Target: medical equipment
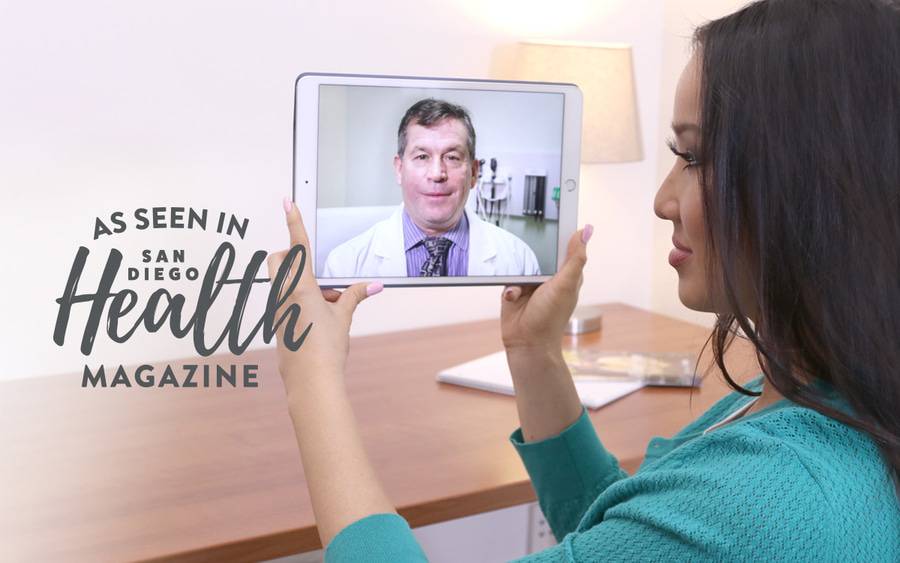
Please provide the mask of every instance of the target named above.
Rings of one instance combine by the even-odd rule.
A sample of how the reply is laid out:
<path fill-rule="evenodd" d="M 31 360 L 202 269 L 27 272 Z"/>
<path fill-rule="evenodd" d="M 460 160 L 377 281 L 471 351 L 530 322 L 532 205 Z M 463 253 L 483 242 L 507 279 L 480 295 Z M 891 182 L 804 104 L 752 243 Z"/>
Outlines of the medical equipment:
<path fill-rule="evenodd" d="M 476 211 L 482 219 L 500 227 L 509 215 L 509 203 L 511 192 L 512 174 L 498 168 L 498 162 L 496 158 L 490 158 L 490 179 L 485 179 L 483 169 L 484 158 L 478 161 L 482 164 L 479 168 L 479 179 L 476 186 Z"/>
<path fill-rule="evenodd" d="M 546 171 L 540 170 L 526 171 L 524 185 L 523 215 L 532 217 L 538 221 L 543 221 L 545 213 L 546 185 L 547 177 Z"/>

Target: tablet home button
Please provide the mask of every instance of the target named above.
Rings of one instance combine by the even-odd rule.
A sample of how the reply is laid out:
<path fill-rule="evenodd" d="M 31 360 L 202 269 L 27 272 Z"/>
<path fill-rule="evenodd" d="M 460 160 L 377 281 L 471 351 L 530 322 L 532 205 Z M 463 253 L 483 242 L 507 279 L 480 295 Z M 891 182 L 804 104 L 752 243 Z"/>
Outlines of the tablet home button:
<path fill-rule="evenodd" d="M 576 181 L 573 179 L 567 179 L 565 182 L 565 187 L 568 192 L 571 192 L 575 190 L 576 186 Z"/>

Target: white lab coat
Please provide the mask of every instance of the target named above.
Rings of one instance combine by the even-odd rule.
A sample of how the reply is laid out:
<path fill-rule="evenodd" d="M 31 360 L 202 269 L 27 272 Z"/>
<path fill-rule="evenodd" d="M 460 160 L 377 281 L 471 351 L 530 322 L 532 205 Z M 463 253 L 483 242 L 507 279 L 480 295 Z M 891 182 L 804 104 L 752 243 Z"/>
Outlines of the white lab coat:
<path fill-rule="evenodd" d="M 319 278 L 407 277 L 406 255 L 403 242 L 402 205 L 388 218 L 379 222 L 361 234 L 335 247 L 329 254 Z M 540 275 L 540 268 L 534 252 L 518 237 L 467 212 L 469 227 L 468 260 L 467 276 L 507 276 Z"/>

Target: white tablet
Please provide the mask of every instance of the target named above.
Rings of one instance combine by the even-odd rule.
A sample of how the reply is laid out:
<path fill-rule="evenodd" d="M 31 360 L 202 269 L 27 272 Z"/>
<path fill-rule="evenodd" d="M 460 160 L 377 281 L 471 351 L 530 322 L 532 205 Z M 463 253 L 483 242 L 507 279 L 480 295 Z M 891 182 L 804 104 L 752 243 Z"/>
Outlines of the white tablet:
<path fill-rule="evenodd" d="M 295 88 L 293 193 L 310 237 L 312 268 L 322 287 L 343 287 L 359 281 L 381 281 L 387 286 L 527 284 L 544 282 L 561 267 L 569 237 L 577 228 L 582 99 L 578 86 L 567 84 L 437 78 L 306 73 L 298 77 Z"/>

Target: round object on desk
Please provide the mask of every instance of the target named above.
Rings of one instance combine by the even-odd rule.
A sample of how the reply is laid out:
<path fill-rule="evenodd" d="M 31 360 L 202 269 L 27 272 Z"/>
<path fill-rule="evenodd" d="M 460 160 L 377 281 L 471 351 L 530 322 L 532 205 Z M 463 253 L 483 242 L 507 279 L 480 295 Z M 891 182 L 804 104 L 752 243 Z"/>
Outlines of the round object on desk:
<path fill-rule="evenodd" d="M 576 307 L 567 325 L 565 333 L 571 335 L 583 334 L 598 331 L 602 328 L 602 308 L 598 306 L 586 306 L 582 307 Z"/>

